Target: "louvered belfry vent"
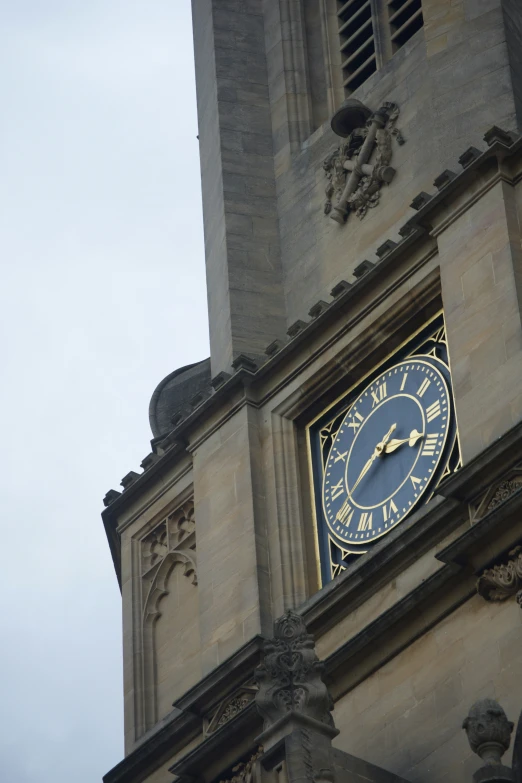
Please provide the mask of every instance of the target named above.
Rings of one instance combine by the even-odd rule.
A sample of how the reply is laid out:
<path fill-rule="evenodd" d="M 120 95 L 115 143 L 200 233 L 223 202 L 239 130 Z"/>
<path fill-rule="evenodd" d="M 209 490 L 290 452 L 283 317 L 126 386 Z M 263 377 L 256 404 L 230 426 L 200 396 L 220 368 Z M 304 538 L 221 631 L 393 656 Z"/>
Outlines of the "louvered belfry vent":
<path fill-rule="evenodd" d="M 371 4 L 371 0 L 350 0 L 341 3 L 338 11 L 343 77 L 343 83 L 347 93 L 351 93 L 367 79 L 377 68 L 375 41 Z"/>
<path fill-rule="evenodd" d="M 392 46 L 392 51 L 395 52 L 411 38 L 423 25 L 422 3 L 421 0 L 388 0 L 389 27 Z"/>
<path fill-rule="evenodd" d="M 346 95 L 350 95 L 374 73 L 423 26 L 422 0 L 337 0 L 337 14 L 339 26 L 341 61 L 343 80 Z"/>

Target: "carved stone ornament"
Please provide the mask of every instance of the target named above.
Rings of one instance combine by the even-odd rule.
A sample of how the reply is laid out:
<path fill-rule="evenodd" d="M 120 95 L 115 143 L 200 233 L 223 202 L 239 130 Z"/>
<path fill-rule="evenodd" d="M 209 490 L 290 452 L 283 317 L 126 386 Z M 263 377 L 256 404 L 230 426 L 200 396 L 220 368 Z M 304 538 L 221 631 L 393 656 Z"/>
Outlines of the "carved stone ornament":
<path fill-rule="evenodd" d="M 484 493 L 477 499 L 470 504 L 470 517 L 472 524 L 505 502 L 511 497 L 522 489 L 522 465 L 516 465 L 499 481 L 495 483 Z"/>
<path fill-rule="evenodd" d="M 313 637 L 307 633 L 306 627 L 301 617 L 289 610 L 274 623 L 274 638 L 265 642 L 263 664 L 258 667 L 255 674 L 259 687 L 256 699 L 258 709 L 265 722 L 265 729 L 274 724 L 284 716 L 293 711 L 319 722 L 334 726 L 331 714 L 333 703 L 327 688 L 322 679 L 324 664 L 316 656 Z"/>
<path fill-rule="evenodd" d="M 499 764 L 503 755 L 509 749 L 511 734 L 514 726 L 513 722 L 509 721 L 502 707 L 494 700 L 487 698 L 475 702 L 470 709 L 468 716 L 464 720 L 462 726 L 466 732 L 471 749 L 487 764 Z"/>
<path fill-rule="evenodd" d="M 359 103 L 350 98 L 341 108 L 337 114 L 349 112 L 353 122 L 362 122 L 364 117 L 370 115 L 362 127 L 352 127 L 339 147 L 325 159 L 323 166 L 328 182 L 325 192 L 326 196 L 324 212 L 337 222 L 343 224 L 351 210 L 361 219 L 367 214 L 368 209 L 373 208 L 379 203 L 382 185 L 391 183 L 396 171 L 390 165 L 392 154 L 392 137 L 400 144 L 404 144 L 404 139 L 400 131 L 395 127 L 399 114 L 399 108 L 395 103 L 385 102 L 373 115 L 361 104 L 354 110 L 352 104 Z M 332 121 L 332 128 L 344 136 L 350 127 L 350 123 L 344 123 L 339 131 L 339 122 Z"/>
<path fill-rule="evenodd" d="M 477 592 L 488 601 L 504 601 L 512 596 L 516 595 L 518 604 L 522 606 L 522 547 L 518 546 L 510 552 L 506 562 L 498 564 L 484 571 L 477 581 Z"/>
<path fill-rule="evenodd" d="M 210 734 L 216 731 L 235 717 L 247 707 L 254 699 L 257 692 L 257 688 L 253 683 L 239 687 L 231 696 L 221 702 L 218 707 L 213 713 L 206 728 L 206 735 Z"/>
<path fill-rule="evenodd" d="M 142 575 L 146 580 L 155 582 L 160 581 L 158 574 L 167 567 L 167 562 L 179 562 L 183 565 L 185 574 L 197 585 L 195 553 L 195 531 L 194 508 L 193 500 L 189 500 L 171 513 L 157 525 L 141 540 Z"/>
<path fill-rule="evenodd" d="M 263 748 L 258 748 L 257 752 L 252 755 L 246 762 L 241 762 L 233 767 L 231 771 L 234 773 L 230 779 L 222 780 L 218 783 L 253 783 L 254 779 L 254 770 L 256 762 L 263 754 Z"/>
<path fill-rule="evenodd" d="M 514 724 L 508 720 L 503 708 L 494 700 L 486 698 L 475 703 L 470 709 L 469 714 L 463 722 L 462 727 L 466 732 L 471 749 L 483 760 L 483 766 L 473 774 L 475 783 L 497 783 L 513 780 L 513 774 L 510 768 L 502 764 L 501 758 L 508 749 Z"/>

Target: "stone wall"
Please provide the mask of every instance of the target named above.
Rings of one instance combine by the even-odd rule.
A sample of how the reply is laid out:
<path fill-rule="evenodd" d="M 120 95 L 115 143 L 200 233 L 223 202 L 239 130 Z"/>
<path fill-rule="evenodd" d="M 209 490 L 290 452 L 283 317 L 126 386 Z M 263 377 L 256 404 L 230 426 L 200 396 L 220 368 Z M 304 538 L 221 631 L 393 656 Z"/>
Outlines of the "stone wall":
<path fill-rule="evenodd" d="M 458 783 L 469 779 L 480 763 L 470 749 L 461 725 L 472 703 L 481 698 L 490 697 L 500 702 L 511 720 L 517 720 L 521 705 L 520 692 L 516 686 L 522 666 L 522 636 L 521 609 L 514 600 L 499 604 L 487 603 L 478 595 L 466 603 L 336 703 L 333 717 L 341 733 L 334 743 L 337 747 L 383 766 L 415 783 L 433 783 L 443 780 Z M 510 763 L 511 749 L 503 762 Z"/>
<path fill-rule="evenodd" d="M 351 280 L 354 267 L 367 258 L 373 260 L 376 248 L 388 238 L 396 240 L 398 229 L 413 212 L 408 206 L 419 191 L 431 191 L 434 178 L 445 168 L 459 170 L 458 158 L 469 145 L 481 146 L 483 133 L 494 124 L 510 129 L 516 129 L 515 104 L 503 16 L 499 0 L 481 3 L 470 0 L 423 0 L 425 27 L 352 95 L 375 111 L 384 101 L 395 101 L 401 110 L 397 124 L 407 141 L 402 147 L 394 143 L 392 164 L 398 171 L 392 183 L 382 188 L 380 204 L 361 221 L 351 214 L 345 226 L 340 226 L 323 214 L 325 178 L 321 163 L 339 140 L 326 123 L 296 148 L 282 147 L 275 159 L 287 324 L 306 317 L 310 307 L 319 299 L 327 299 L 331 288 L 341 279 Z M 272 100 L 272 116 L 275 140 L 279 132 L 280 114 Z M 280 73 L 271 85 L 271 93 L 278 94 L 282 77 Z"/>
<path fill-rule="evenodd" d="M 227 370 L 240 352 L 261 356 L 266 346 L 300 318 L 341 279 L 351 279 L 354 268 L 388 238 L 396 239 L 398 229 L 413 212 L 408 205 L 419 192 L 429 190 L 435 177 L 446 168 L 454 169 L 464 148 L 480 144 L 484 133 L 493 123 L 512 131 L 517 125 L 519 69 L 517 41 L 520 14 L 509 0 L 423 0 L 424 27 L 352 95 L 375 111 L 384 101 L 395 101 L 400 109 L 399 125 L 407 142 L 402 146 L 394 144 L 392 164 L 398 173 L 391 184 L 382 188 L 381 202 L 361 221 L 351 213 L 346 226 L 340 226 L 323 214 L 325 179 L 322 163 L 339 141 L 324 120 L 343 101 L 334 1 L 295 3 L 283 0 L 252 2 L 245 0 L 193 0 L 210 327 L 213 374 Z M 322 100 L 316 94 L 320 84 Z"/>

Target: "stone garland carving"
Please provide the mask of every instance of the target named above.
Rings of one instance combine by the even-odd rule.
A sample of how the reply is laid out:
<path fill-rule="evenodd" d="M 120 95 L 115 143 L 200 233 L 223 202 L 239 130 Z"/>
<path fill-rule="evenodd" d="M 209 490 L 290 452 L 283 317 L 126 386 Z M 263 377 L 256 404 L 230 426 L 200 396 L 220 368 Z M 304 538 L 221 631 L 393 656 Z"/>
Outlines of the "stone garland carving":
<path fill-rule="evenodd" d="M 488 601 L 504 601 L 512 596 L 516 595 L 518 604 L 522 606 L 522 547 L 518 546 L 509 553 L 507 561 L 496 565 L 491 568 L 484 571 L 477 581 L 477 592 Z"/>
<path fill-rule="evenodd" d="M 247 707 L 254 699 L 257 692 L 257 687 L 252 683 L 242 686 L 226 699 L 221 702 L 208 722 L 206 733 L 208 735 L 216 731 L 235 717 Z"/>
<path fill-rule="evenodd" d="M 503 708 L 494 700 L 487 698 L 476 702 L 471 708 L 468 715 L 463 722 L 462 727 L 466 732 L 471 749 L 483 760 L 483 767 L 473 774 L 476 783 L 508 781 L 514 780 L 512 770 L 501 762 L 502 757 L 509 747 L 514 723 L 508 720 Z"/>
<path fill-rule="evenodd" d="M 396 171 L 389 165 L 392 157 L 392 137 L 401 145 L 405 142 L 402 133 L 395 127 L 400 111 L 395 103 L 386 102 L 375 112 L 369 118 L 364 126 L 353 129 L 346 139 L 325 159 L 323 166 L 328 182 L 325 192 L 326 196 L 324 212 L 340 223 L 344 223 L 349 211 L 353 211 L 361 220 L 367 214 L 368 209 L 376 207 L 380 199 L 380 192 L 383 185 L 391 183 Z M 369 162 L 375 152 L 373 163 Z"/>
<path fill-rule="evenodd" d="M 274 638 L 266 641 L 264 649 L 264 662 L 256 670 L 256 678 L 259 688 L 256 698 L 257 707 L 265 723 L 265 730 L 291 711 L 296 711 L 317 721 L 333 726 L 331 712 L 333 705 L 331 697 L 322 679 L 324 663 L 319 660 L 315 652 L 313 637 L 307 633 L 306 627 L 301 617 L 289 610 L 274 624 Z"/>
<path fill-rule="evenodd" d="M 242 762 L 234 766 L 231 771 L 234 773 L 232 777 L 226 780 L 222 780 L 218 783 L 252 783 L 254 779 L 254 769 L 256 761 L 263 755 L 263 749 L 260 747 L 246 762 Z"/>

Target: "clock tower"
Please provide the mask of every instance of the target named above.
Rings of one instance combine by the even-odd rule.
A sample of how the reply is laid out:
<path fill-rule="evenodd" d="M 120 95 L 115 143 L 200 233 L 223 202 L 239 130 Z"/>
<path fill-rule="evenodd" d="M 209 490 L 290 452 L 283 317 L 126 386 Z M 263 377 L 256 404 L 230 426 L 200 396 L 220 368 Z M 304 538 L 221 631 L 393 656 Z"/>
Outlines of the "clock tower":
<path fill-rule="evenodd" d="M 104 499 L 103 519 L 122 593 L 126 757 L 104 777 L 105 783 L 276 783 L 369 780 L 381 783 L 520 779 L 522 739 L 509 752 L 511 725 L 522 707 L 522 280 L 522 7 L 514 0 L 192 0 L 211 357 L 171 372 L 157 387 L 150 402 L 151 452 Z"/>

